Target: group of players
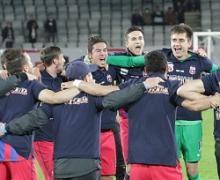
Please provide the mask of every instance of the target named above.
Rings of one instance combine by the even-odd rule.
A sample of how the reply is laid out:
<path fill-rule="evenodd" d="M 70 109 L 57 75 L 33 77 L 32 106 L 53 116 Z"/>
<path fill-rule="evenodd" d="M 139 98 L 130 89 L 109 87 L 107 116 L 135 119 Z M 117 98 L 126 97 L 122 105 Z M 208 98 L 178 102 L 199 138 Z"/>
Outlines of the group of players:
<path fill-rule="evenodd" d="M 107 43 L 103 38 L 96 36 L 91 36 L 88 41 L 88 54 L 72 62 L 67 66 L 65 76 L 61 75 L 64 65 L 64 57 L 59 47 L 47 47 L 41 51 L 41 59 L 45 68 L 38 73 L 41 83 L 33 79 L 31 62 L 27 54 L 21 50 L 11 49 L 5 50 L 0 60 L 5 70 L 0 73 L 2 77 L 10 76 L 5 80 L 0 80 L 0 108 L 1 124 L 0 128 L 2 136 L 0 140 L 0 179 L 36 179 L 36 174 L 33 163 L 32 140 L 34 153 L 44 173 L 46 179 L 63 179 L 86 180 L 99 179 L 101 168 L 101 179 L 106 180 L 114 179 L 115 174 L 118 179 L 123 179 L 124 161 L 127 166 L 127 178 L 129 174 L 131 180 L 158 179 L 183 179 L 181 168 L 178 160 L 182 151 L 186 164 L 188 179 L 193 180 L 199 180 L 198 165 L 201 155 L 200 148 L 202 137 L 202 120 L 200 112 L 192 112 L 215 107 L 216 115 L 216 121 L 220 118 L 218 114 L 219 95 L 214 93 L 219 92 L 220 73 L 217 66 L 205 57 L 189 51 L 192 44 L 192 29 L 184 23 L 173 27 L 170 34 L 171 48 L 159 50 L 144 54 L 144 35 L 142 29 L 134 26 L 128 29 L 125 35 L 126 52 L 108 56 Z M 219 142 L 220 134 L 219 123 L 215 121 L 216 154 L 217 164 L 219 170 Z M 215 73 L 199 79 L 203 72 L 215 72 Z M 120 131 L 116 119 L 117 110 L 121 107 L 119 113 Z M 34 129 L 34 141 L 31 134 Z M 214 95 L 210 97 L 201 94 Z M 116 174 L 116 169 L 121 169 Z M 37 103 L 39 99 L 43 103 Z M 192 82 L 193 78 L 198 80 Z M 184 100 L 181 96 L 189 100 Z M 121 152 L 122 145 L 123 156 Z"/>

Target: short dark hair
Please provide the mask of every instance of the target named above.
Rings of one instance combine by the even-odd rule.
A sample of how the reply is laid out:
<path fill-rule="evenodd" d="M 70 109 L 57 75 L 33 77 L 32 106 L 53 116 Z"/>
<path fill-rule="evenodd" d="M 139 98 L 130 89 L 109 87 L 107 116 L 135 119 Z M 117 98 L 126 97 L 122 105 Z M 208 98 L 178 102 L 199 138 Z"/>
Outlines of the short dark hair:
<path fill-rule="evenodd" d="M 164 73 L 166 72 L 167 64 L 167 58 L 163 52 L 159 51 L 152 51 L 150 52 L 144 56 L 145 61 L 145 65 L 147 72 L 157 72 Z"/>
<path fill-rule="evenodd" d="M 3 69 L 7 68 L 5 67 L 7 63 L 8 60 L 12 60 L 16 58 L 17 57 L 18 57 L 23 54 L 23 50 L 18 48 L 9 48 L 5 50 L 2 54 L 0 58 L 1 58 L 1 65 Z"/>
<path fill-rule="evenodd" d="M 171 28 L 170 33 L 171 35 L 175 33 L 179 34 L 184 33 L 186 33 L 187 38 L 190 40 L 192 39 L 193 33 L 192 29 L 189 25 L 182 23 L 177 25 L 176 25 Z"/>
<path fill-rule="evenodd" d="M 42 50 L 41 50 L 40 54 L 40 58 L 44 65 L 48 67 L 49 66 L 52 64 L 54 58 L 58 58 L 61 53 L 62 53 L 60 48 L 56 46 L 49 46 L 51 47 L 47 47 Z"/>
<path fill-rule="evenodd" d="M 144 37 L 144 32 L 142 28 L 138 26 L 131 26 L 131 27 L 127 29 L 127 32 L 126 30 L 124 37 L 126 41 L 128 35 L 129 34 L 134 31 L 140 31 Z"/>
<path fill-rule="evenodd" d="M 15 57 L 12 59 L 7 59 L 6 64 L 6 68 L 9 74 L 13 74 L 18 73 L 23 71 L 23 66 L 27 64 L 27 60 L 25 56 L 23 55 L 25 54 L 21 54 L 20 56 Z"/>
<path fill-rule="evenodd" d="M 107 41 L 103 39 L 103 38 L 98 35 L 90 35 L 88 39 L 88 53 L 92 53 L 93 47 L 96 43 L 98 43 L 102 42 L 106 44 L 107 46 Z"/>

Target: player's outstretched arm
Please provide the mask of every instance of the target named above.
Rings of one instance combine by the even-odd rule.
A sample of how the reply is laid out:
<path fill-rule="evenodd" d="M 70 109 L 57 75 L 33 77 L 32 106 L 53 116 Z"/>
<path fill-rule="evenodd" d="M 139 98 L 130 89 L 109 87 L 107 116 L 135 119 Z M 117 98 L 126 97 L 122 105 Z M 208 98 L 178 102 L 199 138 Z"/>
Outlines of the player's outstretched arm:
<path fill-rule="evenodd" d="M 144 61 L 145 63 L 144 56 L 118 56 L 114 55 L 114 56 L 109 55 L 107 59 L 107 63 L 113 65 L 123 67 L 135 67 L 144 66 Z"/>
<path fill-rule="evenodd" d="M 80 91 L 76 88 L 69 88 L 71 89 L 67 89 L 60 91 L 56 92 L 56 93 L 50 90 L 46 89 L 42 90 L 39 95 L 38 98 L 41 101 L 45 103 L 52 104 L 59 104 L 64 103 L 70 100 L 74 97 L 80 93 Z"/>
<path fill-rule="evenodd" d="M 188 81 L 178 88 L 177 92 L 177 96 L 178 95 L 186 99 L 193 100 L 198 99 L 202 98 L 201 97 L 200 93 L 204 93 L 205 91 L 204 86 L 202 80 L 198 79 L 196 80 Z"/>
<path fill-rule="evenodd" d="M 206 110 L 213 107 L 211 105 L 211 101 L 210 97 L 205 97 L 201 99 L 191 100 L 193 101 L 189 100 L 184 100 L 181 105 L 186 108 L 192 111 L 201 111 Z"/>
<path fill-rule="evenodd" d="M 139 99 L 144 93 L 146 89 L 143 83 L 138 83 L 140 84 L 135 84 L 133 85 L 118 91 L 113 92 L 109 94 L 103 98 L 102 104 L 104 108 L 115 109 L 117 110 L 119 108 L 129 104 Z"/>
<path fill-rule="evenodd" d="M 87 93 L 91 95 L 98 96 L 104 96 L 114 91 L 119 90 L 118 86 L 111 86 L 113 85 L 105 86 L 93 83 L 89 83 L 84 81 L 78 80 L 74 80 L 76 81 L 72 81 L 66 82 L 61 84 L 61 88 L 64 89 L 73 87 L 77 87 L 78 89 Z"/>
<path fill-rule="evenodd" d="M 158 86 L 159 83 L 163 81 L 162 79 L 158 77 L 153 77 L 155 78 L 149 78 L 145 80 L 145 81 L 141 83 L 133 84 L 121 90 L 113 92 L 103 98 L 102 103 L 104 108 L 115 109 L 117 109 L 124 106 L 136 101 L 142 96 L 147 89 L 152 88 L 156 86 Z"/>
<path fill-rule="evenodd" d="M 46 114 L 43 110 L 39 109 L 35 109 L 30 111 L 26 114 L 18 118 L 16 118 L 9 122 L 8 124 L 0 123 L 0 136 L 4 135 L 6 133 L 18 135 L 22 135 L 31 134 L 33 130 L 34 130 L 43 126 L 48 123 L 48 118 Z"/>

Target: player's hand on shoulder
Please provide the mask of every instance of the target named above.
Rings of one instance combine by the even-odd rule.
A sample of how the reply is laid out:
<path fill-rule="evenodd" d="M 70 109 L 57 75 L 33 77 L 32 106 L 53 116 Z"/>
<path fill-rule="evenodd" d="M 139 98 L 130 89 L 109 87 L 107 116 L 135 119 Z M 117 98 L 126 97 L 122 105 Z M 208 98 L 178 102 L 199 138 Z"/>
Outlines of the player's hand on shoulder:
<path fill-rule="evenodd" d="M 40 70 L 38 67 L 34 67 L 33 69 L 33 73 L 37 80 L 40 80 L 41 79 L 41 75 Z"/>
<path fill-rule="evenodd" d="M 214 108 L 220 107 L 220 93 L 215 93 L 215 95 L 209 97 L 210 105 L 213 109 Z"/>
<path fill-rule="evenodd" d="M 194 52 L 197 54 L 204 57 L 207 57 L 207 51 L 206 53 L 205 49 L 201 48 L 199 48 Z"/>
<path fill-rule="evenodd" d="M 8 77 L 8 71 L 6 70 L 0 70 L 0 78 L 3 79 L 7 79 Z"/>
<path fill-rule="evenodd" d="M 165 82 L 164 81 L 162 78 L 158 77 L 151 77 L 149 78 L 148 78 L 144 81 L 145 85 L 146 88 L 147 86 L 147 89 L 157 86 L 159 86 L 160 81 L 161 82 Z"/>
<path fill-rule="evenodd" d="M 67 89 L 74 87 L 74 83 L 73 85 L 74 81 L 67 81 L 69 82 L 65 82 L 61 83 L 61 88 L 62 90 Z"/>

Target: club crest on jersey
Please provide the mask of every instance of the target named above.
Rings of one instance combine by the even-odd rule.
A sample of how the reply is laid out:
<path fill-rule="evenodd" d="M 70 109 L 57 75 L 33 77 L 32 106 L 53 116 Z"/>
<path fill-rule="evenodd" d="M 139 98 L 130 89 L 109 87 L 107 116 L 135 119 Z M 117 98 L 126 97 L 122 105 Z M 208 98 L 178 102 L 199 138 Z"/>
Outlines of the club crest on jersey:
<path fill-rule="evenodd" d="M 112 78 L 110 74 L 108 74 L 107 77 L 106 77 L 108 82 L 112 82 Z"/>
<path fill-rule="evenodd" d="M 174 68 L 174 67 L 173 63 L 169 63 L 168 61 L 168 72 L 173 72 Z"/>
<path fill-rule="evenodd" d="M 143 71 L 143 77 L 147 77 L 147 75 L 148 75 L 146 71 Z"/>
<path fill-rule="evenodd" d="M 192 76 L 193 75 L 196 73 L 196 67 L 192 66 L 190 66 L 189 72 Z"/>

